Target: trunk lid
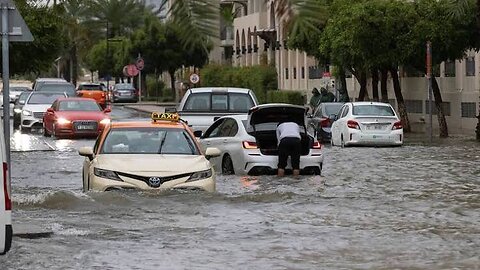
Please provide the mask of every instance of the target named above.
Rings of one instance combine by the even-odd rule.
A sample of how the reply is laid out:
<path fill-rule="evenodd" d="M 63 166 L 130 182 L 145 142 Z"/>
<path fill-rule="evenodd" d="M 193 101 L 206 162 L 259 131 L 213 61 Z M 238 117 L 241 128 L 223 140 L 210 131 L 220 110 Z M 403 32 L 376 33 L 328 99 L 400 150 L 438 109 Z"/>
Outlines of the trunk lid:
<path fill-rule="evenodd" d="M 278 104 L 266 104 L 257 106 L 250 109 L 248 113 L 247 128 L 247 132 L 251 135 L 255 136 L 256 131 L 263 130 L 261 131 L 276 130 L 277 124 L 284 121 L 289 121 L 297 123 L 301 127 L 305 127 L 306 108 L 302 106 L 287 104 L 276 103 Z"/>
<path fill-rule="evenodd" d="M 355 117 L 355 121 L 357 121 L 359 125 L 361 130 L 362 130 L 366 133 L 390 133 L 395 122 L 400 121 L 394 116 L 367 116 L 357 117 L 359 116 Z"/>

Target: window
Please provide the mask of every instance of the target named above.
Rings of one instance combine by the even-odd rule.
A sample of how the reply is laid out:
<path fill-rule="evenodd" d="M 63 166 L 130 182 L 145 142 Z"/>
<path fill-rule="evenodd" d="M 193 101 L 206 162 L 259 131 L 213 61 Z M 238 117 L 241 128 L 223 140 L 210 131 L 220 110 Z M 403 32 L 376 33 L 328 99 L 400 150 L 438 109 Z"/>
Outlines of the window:
<path fill-rule="evenodd" d="M 342 113 L 341 118 L 342 118 L 348 115 L 349 109 L 349 107 L 347 106 L 345 106 Z"/>
<path fill-rule="evenodd" d="M 441 105 L 443 111 L 445 116 L 450 116 L 450 102 L 443 102 Z M 437 109 L 434 101 L 432 104 L 432 114 L 437 114 Z M 428 114 L 429 113 L 428 108 L 429 101 L 427 99 L 425 102 L 426 113 Z"/>
<path fill-rule="evenodd" d="M 293 79 L 297 79 L 297 70 L 295 66 L 293 69 Z"/>
<path fill-rule="evenodd" d="M 305 67 L 302 67 L 301 70 L 301 78 L 304 79 L 305 79 Z"/>
<path fill-rule="evenodd" d="M 211 99 L 212 97 L 212 105 L 211 109 L 215 111 L 226 111 L 228 107 L 228 95 L 226 94 L 212 94 Z"/>
<path fill-rule="evenodd" d="M 289 69 L 287 68 L 285 68 L 285 79 L 288 80 L 289 78 Z"/>
<path fill-rule="evenodd" d="M 236 112 L 248 112 L 248 111 L 254 104 L 252 100 L 248 94 L 234 93 L 230 93 L 229 96 L 229 111 Z"/>
<path fill-rule="evenodd" d="M 445 62 L 445 69 L 444 74 L 445 72 L 445 77 L 454 77 L 456 76 L 455 61 L 448 60 L 446 61 Z"/>
<path fill-rule="evenodd" d="M 228 93 L 194 93 L 189 95 L 183 109 L 185 111 L 193 111 L 206 112 L 210 111 L 237 112 L 247 112 L 254 104 L 254 102 L 249 94 L 245 93 Z"/>
<path fill-rule="evenodd" d="M 235 120 L 231 118 L 229 118 L 225 120 L 221 127 L 220 137 L 232 137 L 236 135 L 238 131 L 238 126 Z"/>
<path fill-rule="evenodd" d="M 372 105 L 357 105 L 353 107 L 353 111 L 352 113 L 353 115 L 366 116 L 370 115 L 375 116 L 395 116 L 395 114 L 393 110 L 390 106 Z"/>
<path fill-rule="evenodd" d="M 474 102 L 462 102 L 461 105 L 461 116 L 465 118 L 476 118 L 476 112 L 477 104 Z"/>
<path fill-rule="evenodd" d="M 219 119 L 219 120 L 215 122 L 205 131 L 204 138 L 208 138 L 219 137 L 221 128 L 222 125 L 225 120 L 226 119 Z"/>
<path fill-rule="evenodd" d="M 421 100 L 405 100 L 405 104 L 407 112 L 408 113 L 415 113 L 422 114 L 423 112 L 423 108 L 422 106 L 423 104 Z"/>
<path fill-rule="evenodd" d="M 59 102 L 58 111 L 101 111 L 101 110 L 98 104 L 94 101 L 80 101 L 70 100 L 67 100 Z"/>
<path fill-rule="evenodd" d="M 475 76 L 475 58 L 473 57 L 467 57 L 465 63 L 466 61 L 466 76 Z"/>
<path fill-rule="evenodd" d="M 326 72 L 326 67 L 320 68 L 317 66 L 310 66 L 309 69 L 309 79 L 318 79 L 322 78 L 322 75 L 325 70 Z"/>

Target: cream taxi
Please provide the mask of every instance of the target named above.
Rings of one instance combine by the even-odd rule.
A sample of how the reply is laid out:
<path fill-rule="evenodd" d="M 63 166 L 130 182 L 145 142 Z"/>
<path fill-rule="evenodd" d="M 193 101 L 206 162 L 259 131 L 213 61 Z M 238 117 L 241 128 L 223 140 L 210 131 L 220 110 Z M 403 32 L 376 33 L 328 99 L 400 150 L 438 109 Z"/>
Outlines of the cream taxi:
<path fill-rule="evenodd" d="M 83 191 L 91 190 L 104 191 L 120 189 L 135 189 L 152 190 L 175 189 L 197 189 L 212 192 L 216 191 L 215 173 L 208 159 L 220 155 L 219 148 L 207 148 L 203 154 L 189 126 L 181 120 L 177 114 L 161 113 L 152 113 L 152 122 L 114 122 L 109 125 L 98 138 L 93 148 L 89 147 L 83 147 L 79 149 L 79 154 L 86 157 L 83 164 Z"/>

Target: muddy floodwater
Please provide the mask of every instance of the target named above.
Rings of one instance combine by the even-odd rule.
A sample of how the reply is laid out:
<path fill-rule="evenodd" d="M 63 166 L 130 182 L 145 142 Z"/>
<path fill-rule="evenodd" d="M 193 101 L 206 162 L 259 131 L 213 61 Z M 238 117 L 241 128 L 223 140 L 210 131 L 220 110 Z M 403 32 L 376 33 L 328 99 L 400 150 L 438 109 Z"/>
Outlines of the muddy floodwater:
<path fill-rule="evenodd" d="M 34 134 L 23 139 L 36 142 L 30 150 L 41 149 L 43 151 L 17 151 L 12 154 L 12 183 L 14 206 L 13 223 L 43 228 L 54 233 L 50 237 L 33 239 L 15 237 L 11 252 L 0 258 L 0 269 L 269 269 L 480 269 L 480 144 L 465 138 L 452 138 L 429 145 L 411 138 L 405 146 L 397 148 L 324 148 L 325 162 L 323 176 L 294 178 L 217 176 L 217 193 L 187 192 L 81 192 L 81 166 L 83 158 L 76 153 L 77 147 L 93 145 L 94 140 L 55 140 Z"/>

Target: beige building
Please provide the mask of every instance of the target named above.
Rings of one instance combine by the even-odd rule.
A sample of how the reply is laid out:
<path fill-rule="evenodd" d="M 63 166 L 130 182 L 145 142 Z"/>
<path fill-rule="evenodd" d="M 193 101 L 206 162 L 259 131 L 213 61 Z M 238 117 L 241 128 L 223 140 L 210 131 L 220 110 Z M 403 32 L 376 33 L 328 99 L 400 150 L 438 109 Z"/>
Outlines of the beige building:
<path fill-rule="evenodd" d="M 235 2 L 234 7 L 237 16 L 234 21 L 233 52 L 233 65 L 238 66 L 246 66 L 257 65 L 263 62 L 275 63 L 278 74 L 279 88 L 284 89 L 302 91 L 310 97 L 312 88 L 329 85 L 330 80 L 321 77 L 328 71 L 328 67 L 320 67 L 313 58 L 298 50 L 288 49 L 286 42 L 286 31 L 279 19 L 275 16 L 274 10 L 266 1 L 252 0 L 221 0 L 221 3 L 230 3 Z M 436 76 L 441 90 L 444 103 L 443 107 L 446 115 L 450 133 L 454 134 L 458 133 L 473 134 L 476 125 L 480 98 L 480 55 L 470 51 L 465 59 L 441 64 Z M 422 75 L 410 74 L 401 70 L 400 74 L 401 86 L 412 126 L 415 131 L 424 131 L 428 120 L 428 102 L 427 79 Z M 352 101 L 358 96 L 360 87 L 355 78 L 351 77 L 347 79 L 347 87 Z M 388 79 L 389 98 L 392 104 L 396 106 L 391 79 Z M 434 117 L 434 129 L 438 126 L 436 117 Z M 369 92 L 371 88 L 371 80 L 368 84 Z M 372 96 L 371 92 L 367 95 Z"/>

